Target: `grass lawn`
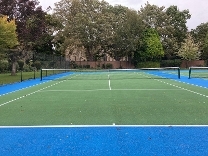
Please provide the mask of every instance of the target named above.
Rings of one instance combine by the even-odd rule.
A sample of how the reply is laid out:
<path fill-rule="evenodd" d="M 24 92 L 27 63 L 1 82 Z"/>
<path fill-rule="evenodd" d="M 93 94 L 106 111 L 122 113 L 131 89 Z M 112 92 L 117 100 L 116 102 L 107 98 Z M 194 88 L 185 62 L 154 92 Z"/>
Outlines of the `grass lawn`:
<path fill-rule="evenodd" d="M 18 72 L 15 76 L 11 76 L 11 73 L 8 73 L 0 74 L 0 85 L 8 84 L 18 82 L 22 81 L 21 80 L 21 72 Z M 24 80 L 33 79 L 34 77 L 34 72 L 22 72 L 22 78 L 23 82 Z M 35 72 L 35 76 L 36 78 L 40 77 L 40 72 Z"/>
<path fill-rule="evenodd" d="M 11 73 L 6 73 L 0 74 L 0 86 L 2 85 L 9 84 L 17 82 L 21 82 L 21 78 L 22 80 L 23 81 L 31 79 L 34 79 L 34 77 L 36 78 L 40 78 L 40 73 L 41 75 L 40 71 L 36 71 L 35 74 L 32 70 L 32 72 L 22 72 L 22 74 L 21 76 L 21 72 L 17 72 L 15 76 L 11 76 Z M 47 71 L 47 73 L 43 72 L 43 76 L 49 75 L 53 74 L 52 75 L 63 71 Z"/>

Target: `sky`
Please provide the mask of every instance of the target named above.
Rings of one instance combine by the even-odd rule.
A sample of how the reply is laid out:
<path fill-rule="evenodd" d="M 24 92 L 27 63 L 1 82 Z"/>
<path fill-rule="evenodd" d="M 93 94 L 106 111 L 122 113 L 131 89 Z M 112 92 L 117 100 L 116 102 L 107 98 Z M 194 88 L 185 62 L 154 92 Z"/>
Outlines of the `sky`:
<path fill-rule="evenodd" d="M 179 9 L 180 11 L 189 9 L 188 10 L 191 15 L 191 19 L 188 20 L 187 23 L 189 30 L 194 29 L 199 25 L 202 23 L 204 23 L 208 22 L 208 10 L 207 12 L 208 4 L 208 0 L 148 0 L 149 3 L 153 5 L 153 4 L 159 6 L 159 7 L 164 6 L 167 8 L 172 5 L 176 5 Z M 141 6 L 145 6 L 145 2 L 146 4 L 147 0 L 104 0 L 106 1 L 110 4 L 113 5 L 120 4 L 120 5 L 128 7 L 135 10 L 140 10 Z M 39 0 L 40 4 L 43 8 L 44 10 L 49 6 L 51 6 L 53 9 L 54 7 L 54 3 L 61 1 L 59 0 Z"/>

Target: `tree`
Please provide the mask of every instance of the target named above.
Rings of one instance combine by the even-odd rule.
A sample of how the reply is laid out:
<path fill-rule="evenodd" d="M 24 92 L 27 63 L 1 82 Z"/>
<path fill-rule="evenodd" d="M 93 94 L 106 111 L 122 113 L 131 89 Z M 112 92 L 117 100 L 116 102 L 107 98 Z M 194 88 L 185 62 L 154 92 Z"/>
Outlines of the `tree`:
<path fill-rule="evenodd" d="M 15 22 L 14 20 L 8 21 L 8 20 L 7 16 L 3 16 L 1 17 L 0 18 L 0 46 L 1 50 L 5 51 L 9 49 L 10 54 L 11 53 L 12 49 L 13 48 L 18 45 L 18 41 L 16 31 L 16 27 Z M 14 56 L 12 60 L 11 58 L 12 67 L 12 71 L 11 74 L 14 75 L 15 75 L 16 67 L 16 60 Z M 15 50 L 13 56 L 17 54 Z"/>
<path fill-rule="evenodd" d="M 41 7 L 37 7 L 37 5 L 40 3 L 36 0 L 1 0 L 0 5 L 0 13 L 8 16 L 8 20 L 15 20 L 17 25 L 17 29 L 18 37 L 19 41 L 21 41 L 25 39 L 25 34 L 27 30 L 27 23 L 28 21 L 31 17 L 37 11 L 42 10 Z"/>
<path fill-rule="evenodd" d="M 130 58 L 137 47 L 137 44 L 141 36 L 141 32 L 143 31 L 144 27 L 141 19 L 137 12 L 134 10 L 129 9 L 129 8 L 118 5 L 119 6 L 114 6 L 111 11 L 113 12 L 115 18 L 116 24 L 113 25 L 114 34 L 111 47 L 110 50 L 110 56 L 111 56 L 117 60 L 119 60 L 124 57 L 126 57 Z"/>
<path fill-rule="evenodd" d="M 148 27 L 154 28 L 158 33 L 160 37 L 163 47 L 165 53 L 164 55 L 166 59 L 170 59 L 175 58 L 175 51 L 178 51 L 178 48 L 180 48 L 180 45 L 183 41 L 185 37 L 188 30 L 186 24 L 187 20 L 191 17 L 188 10 L 179 11 L 177 7 L 178 6 L 170 6 L 167 10 L 164 6 L 160 7 L 156 6 L 157 5 L 152 5 L 147 2 L 144 7 L 143 7 L 139 10 L 139 14 L 141 17 L 143 21 L 145 26 Z"/>
<path fill-rule="evenodd" d="M 53 36 L 53 32 L 50 31 L 51 25 L 50 26 L 51 22 L 48 19 L 47 12 L 43 11 L 37 0 L 1 0 L 0 3 L 0 14 L 9 16 L 8 17 L 8 21 L 10 21 L 15 20 L 17 27 L 16 31 L 18 36 L 19 44 L 18 48 L 15 49 L 17 50 L 10 50 L 9 54 L 10 60 L 14 60 L 19 59 L 27 60 L 31 59 L 32 55 L 33 55 L 34 51 L 52 53 L 53 51 L 52 46 L 53 48 L 53 42 L 52 44 Z"/>
<path fill-rule="evenodd" d="M 92 60 L 106 50 L 106 44 L 110 43 L 113 33 L 112 25 L 111 24 L 113 21 L 113 14 L 107 10 L 109 5 L 105 1 L 91 0 L 85 0 L 81 1 L 75 0 L 63 0 L 55 4 L 55 9 L 54 16 L 62 23 L 63 27 L 58 32 L 56 36 L 57 40 L 63 39 L 63 43 L 61 48 L 63 53 L 67 50 L 72 52 L 74 48 L 78 48 L 82 47 L 85 49 L 85 53 L 88 60 Z"/>
<path fill-rule="evenodd" d="M 196 27 L 196 29 L 192 29 L 191 31 L 191 35 L 193 36 L 194 41 L 199 43 L 199 48 L 201 52 L 201 59 L 207 60 L 208 58 L 208 50 L 207 45 L 208 47 L 207 43 L 208 45 L 207 41 L 208 43 L 208 21 L 207 23 L 203 23 Z"/>
<path fill-rule="evenodd" d="M 188 34 L 186 39 L 185 40 L 182 44 L 181 47 L 177 53 L 178 56 L 185 60 L 189 61 L 193 60 L 197 60 L 200 59 L 201 53 L 199 50 L 199 44 L 195 43 L 191 35 L 189 34 Z"/>
<path fill-rule="evenodd" d="M 12 48 L 18 45 L 18 41 L 16 31 L 16 25 L 14 20 L 8 21 L 7 18 L 8 20 L 7 16 L 4 16 L 0 17 L 0 46 L 1 50 L 3 48 L 5 49 Z"/>
<path fill-rule="evenodd" d="M 207 32 L 205 37 L 204 42 L 202 47 L 201 58 L 205 60 L 208 60 L 208 32 Z"/>
<path fill-rule="evenodd" d="M 170 59 L 175 51 L 173 44 L 175 40 L 173 36 L 173 33 L 174 29 L 170 22 L 169 16 L 166 14 L 164 6 L 160 7 L 155 5 L 151 5 L 148 1 L 143 8 L 142 6 L 140 10 L 139 9 L 139 14 L 141 17 L 146 28 L 150 27 L 151 28 L 155 29 L 158 33 L 159 34 L 162 45 L 163 45 L 164 53 L 165 58 L 166 58 Z"/>
<path fill-rule="evenodd" d="M 152 28 L 148 28 L 143 32 L 142 37 L 138 46 L 138 50 L 135 52 L 134 57 L 134 64 L 136 65 L 138 62 L 143 61 L 157 61 L 161 59 L 164 55 L 164 53 L 163 48 L 161 43 L 160 38 L 156 30 Z"/>
<path fill-rule="evenodd" d="M 186 10 L 180 11 L 177 6 L 170 6 L 170 7 L 166 9 L 166 13 L 168 16 L 169 21 L 170 19 L 170 25 L 174 26 L 172 27 L 174 28 L 172 34 L 173 32 L 173 37 L 174 37 L 177 44 L 178 49 L 179 48 L 181 47 L 181 43 L 183 42 L 186 37 L 186 35 L 188 31 L 188 29 L 186 25 L 187 21 L 187 20 L 191 18 L 191 16 L 189 12 L 189 10 Z"/>
<path fill-rule="evenodd" d="M 208 32 L 208 22 L 206 23 L 202 23 L 195 28 L 197 29 L 192 29 L 191 31 L 191 35 L 192 35 L 194 40 L 200 43 L 200 46 L 202 46 L 204 42 L 204 40 L 206 36 L 206 35 Z"/>
<path fill-rule="evenodd" d="M 108 54 L 115 59 L 119 60 L 124 57 L 131 56 L 132 52 L 136 50 L 137 44 L 138 41 L 143 28 L 141 19 L 137 12 L 121 5 L 113 6 L 110 5 L 104 1 L 92 0 L 79 1 L 77 0 L 63 0 L 56 4 L 54 16 L 62 23 L 63 27 L 56 35 L 56 39 L 63 39 L 64 41 L 62 47 L 63 52 L 68 51 L 72 53 L 75 49 L 79 49 L 80 47 L 84 47 L 85 53 L 88 60 L 97 60 L 104 56 L 104 55 Z"/>

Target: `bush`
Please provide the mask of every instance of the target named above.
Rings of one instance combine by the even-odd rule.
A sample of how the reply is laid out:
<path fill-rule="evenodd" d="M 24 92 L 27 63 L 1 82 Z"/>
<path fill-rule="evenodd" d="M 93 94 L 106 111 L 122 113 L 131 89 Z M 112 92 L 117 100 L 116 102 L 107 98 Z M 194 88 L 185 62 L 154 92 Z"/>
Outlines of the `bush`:
<path fill-rule="evenodd" d="M 17 62 L 19 66 L 20 71 L 21 70 L 23 70 L 24 65 L 24 61 L 22 60 L 20 60 Z"/>
<path fill-rule="evenodd" d="M 41 68 L 41 62 L 39 61 L 35 61 L 34 63 L 34 67 L 38 70 L 42 69 Z"/>
<path fill-rule="evenodd" d="M 180 67 L 180 66 L 182 62 L 180 59 L 175 59 L 177 60 L 162 60 L 161 63 L 161 67 Z"/>
<path fill-rule="evenodd" d="M 54 68 L 56 63 L 57 62 L 51 61 L 49 64 L 49 68 Z"/>
<path fill-rule="evenodd" d="M 137 64 L 137 68 L 159 68 L 160 66 L 160 62 L 154 62 L 149 61 L 145 62 L 141 62 Z"/>
<path fill-rule="evenodd" d="M 88 69 L 90 69 L 90 65 L 83 65 L 83 68 Z"/>
<path fill-rule="evenodd" d="M 208 66 L 208 60 L 205 60 L 205 66 Z"/>
<path fill-rule="evenodd" d="M 25 65 L 23 70 L 26 72 L 30 72 L 34 70 L 33 67 L 29 66 L 30 65 Z"/>
<path fill-rule="evenodd" d="M 6 60 L 0 60 L 0 72 L 4 72 L 8 71 L 9 66 L 9 62 Z"/>
<path fill-rule="evenodd" d="M 78 65 L 78 67 L 77 65 L 78 69 L 82 69 L 83 68 L 82 65 Z"/>
<path fill-rule="evenodd" d="M 112 69 L 113 67 L 114 66 L 110 63 L 107 63 L 106 65 L 106 69 Z"/>
<path fill-rule="evenodd" d="M 76 63 L 72 65 L 74 69 L 78 68 L 78 65 Z"/>

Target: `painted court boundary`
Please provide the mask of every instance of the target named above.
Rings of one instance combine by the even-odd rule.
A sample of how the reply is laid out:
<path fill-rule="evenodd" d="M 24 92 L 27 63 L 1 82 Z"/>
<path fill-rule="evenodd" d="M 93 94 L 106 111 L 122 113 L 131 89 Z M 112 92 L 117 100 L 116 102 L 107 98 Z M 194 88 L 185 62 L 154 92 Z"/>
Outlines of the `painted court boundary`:
<path fill-rule="evenodd" d="M 152 128 L 156 127 L 160 128 L 158 127 L 168 128 L 177 127 L 181 128 L 192 127 L 194 128 L 195 127 L 208 128 L 208 125 L 117 125 L 113 124 L 111 125 L 48 125 L 26 126 L 0 126 L 0 129 L 7 129 L 24 128 L 97 128 L 108 127 L 112 128 L 119 127 L 138 127 L 140 128 L 145 127 L 149 128 L 153 127 Z"/>

